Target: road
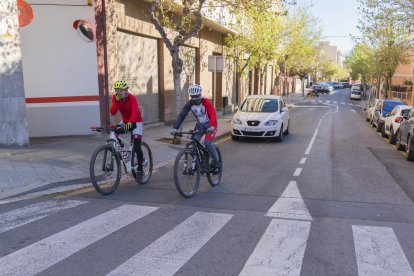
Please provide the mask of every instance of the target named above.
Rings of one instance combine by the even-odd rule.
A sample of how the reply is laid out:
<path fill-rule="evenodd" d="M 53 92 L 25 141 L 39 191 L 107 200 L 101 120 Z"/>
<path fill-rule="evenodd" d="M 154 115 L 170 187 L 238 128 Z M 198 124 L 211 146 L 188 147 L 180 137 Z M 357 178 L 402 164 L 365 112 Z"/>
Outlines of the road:
<path fill-rule="evenodd" d="M 185 200 L 175 191 L 171 164 L 156 171 L 150 184 L 139 186 L 132 181 L 123 183 L 114 194 L 104 197 L 89 189 L 47 198 L 41 198 L 0 205 L 0 275 L 147 275 L 403 275 L 414 275 L 414 244 L 412 236 L 414 229 L 414 163 L 409 162 L 366 123 L 361 102 L 349 101 L 347 89 L 343 89 L 331 94 L 295 103 L 291 111 L 291 133 L 282 143 L 255 139 L 233 141 L 228 137 L 218 141 L 224 160 L 223 183 L 213 189 L 204 177 L 196 196 Z"/>

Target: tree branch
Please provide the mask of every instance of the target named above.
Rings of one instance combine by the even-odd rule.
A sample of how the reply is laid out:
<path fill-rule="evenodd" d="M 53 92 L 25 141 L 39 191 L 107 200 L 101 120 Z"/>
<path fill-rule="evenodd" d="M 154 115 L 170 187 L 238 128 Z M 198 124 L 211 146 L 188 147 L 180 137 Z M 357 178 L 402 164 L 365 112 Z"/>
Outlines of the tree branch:
<path fill-rule="evenodd" d="M 149 11 L 150 13 L 150 19 L 153 24 L 160 34 L 166 46 L 170 51 L 170 52 L 174 51 L 174 47 L 171 42 L 166 33 L 162 25 L 158 19 L 155 14 L 155 11 L 159 5 L 159 1 L 157 0 L 153 0 Z"/>

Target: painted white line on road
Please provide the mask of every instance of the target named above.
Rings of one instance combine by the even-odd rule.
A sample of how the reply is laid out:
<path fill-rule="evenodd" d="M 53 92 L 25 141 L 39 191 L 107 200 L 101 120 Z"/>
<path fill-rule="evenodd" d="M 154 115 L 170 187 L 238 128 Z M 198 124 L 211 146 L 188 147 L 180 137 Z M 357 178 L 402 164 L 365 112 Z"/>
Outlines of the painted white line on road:
<path fill-rule="evenodd" d="M 315 102 L 315 100 L 311 100 L 311 102 Z"/>
<path fill-rule="evenodd" d="M 345 102 L 340 103 L 343 105 L 345 105 Z"/>
<path fill-rule="evenodd" d="M 4 232 L 43 218 L 56 213 L 60 211 L 74 207 L 88 202 L 86 201 L 68 200 L 62 201 L 58 201 L 54 200 L 52 201 L 47 201 L 31 205 L 1 214 L 0 215 L 0 233 Z"/>
<path fill-rule="evenodd" d="M 295 172 L 294 172 L 293 176 L 298 177 L 296 176 L 300 176 L 302 169 L 303 168 L 296 168 Z"/>
<path fill-rule="evenodd" d="M 240 273 L 239 276 L 262 275 L 260 276 L 275 275 L 288 275 L 299 276 L 301 271 L 302 264 L 311 225 L 310 221 L 299 221 L 289 220 L 273 219 L 270 223 L 262 237 Z"/>
<path fill-rule="evenodd" d="M 300 164 L 305 164 L 307 158 L 301 158 L 299 165 Z"/>
<path fill-rule="evenodd" d="M 8 255 L 0 259 L 1 275 L 35 275 L 68 257 L 82 249 L 116 231 L 128 225 L 158 209 L 154 207 L 131 205 L 124 205 L 97 216 L 28 246 L 22 249 Z"/>
<path fill-rule="evenodd" d="M 392 228 L 357 225 L 352 225 L 358 271 L 358 276 L 379 275 L 398 275 L 413 276 L 414 274 L 404 253 Z"/>
<path fill-rule="evenodd" d="M 350 111 L 354 113 L 356 113 L 356 111 L 352 109 Z"/>
<path fill-rule="evenodd" d="M 321 103 L 324 101 L 320 100 L 317 102 Z"/>
<path fill-rule="evenodd" d="M 275 203 L 268 211 L 265 216 L 289 219 L 304 220 L 311 221 L 313 220 L 303 200 L 300 192 L 297 186 L 297 181 L 290 181 L 290 182 L 282 194 Z"/>
<path fill-rule="evenodd" d="M 337 101 L 334 101 L 334 104 L 337 104 Z"/>
<path fill-rule="evenodd" d="M 331 101 L 326 101 L 327 104 L 331 103 L 329 102 Z"/>
<path fill-rule="evenodd" d="M 189 218 L 164 235 L 137 254 L 118 267 L 107 275 L 173 275 L 233 217 L 234 215 L 213 213 L 197 212 Z"/>
<path fill-rule="evenodd" d="M 319 128 L 324 117 L 332 111 L 328 111 L 321 117 L 318 123 L 317 127 L 311 140 L 305 152 L 305 155 L 308 155 L 310 152 L 312 148 L 314 142 L 316 138 L 317 134 L 319 130 Z M 334 113 L 338 112 L 338 106 L 334 106 L 336 107 L 336 111 L 332 113 Z M 332 106 L 327 106 L 330 107 Z"/>

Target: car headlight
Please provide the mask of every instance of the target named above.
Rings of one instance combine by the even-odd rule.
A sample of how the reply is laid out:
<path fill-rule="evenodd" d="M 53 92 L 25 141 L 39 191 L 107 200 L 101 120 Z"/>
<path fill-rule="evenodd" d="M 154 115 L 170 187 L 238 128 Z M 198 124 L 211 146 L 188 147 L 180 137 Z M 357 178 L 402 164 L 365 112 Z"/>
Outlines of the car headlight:
<path fill-rule="evenodd" d="M 277 120 L 270 120 L 266 122 L 265 125 L 268 126 L 276 125 L 278 122 Z"/>
<path fill-rule="evenodd" d="M 242 124 L 241 120 L 236 118 L 234 118 L 233 121 L 234 124 Z"/>

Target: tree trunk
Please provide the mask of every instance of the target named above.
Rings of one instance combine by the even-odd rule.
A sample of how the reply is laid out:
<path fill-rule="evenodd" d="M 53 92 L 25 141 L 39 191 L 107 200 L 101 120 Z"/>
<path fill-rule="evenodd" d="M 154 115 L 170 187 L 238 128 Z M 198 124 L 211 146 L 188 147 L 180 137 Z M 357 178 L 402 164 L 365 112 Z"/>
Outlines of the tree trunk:
<path fill-rule="evenodd" d="M 4 40 L 0 48 L 0 57 L 2 57 L 0 64 L 0 90 L 2 94 L 2 98 L 0 102 L 0 146 L 25 146 L 29 145 L 28 127 L 26 113 L 25 93 L 24 89 L 23 76 L 22 58 L 17 16 L 18 12 L 16 2 L 12 0 L 2 0 L 0 4 L 0 13 L 5 19 L 9 18 L 14 20 L 3 20 L 3 24 L 9 24 L 2 27 L 4 32 L 10 34 L 8 38 L 4 35 Z"/>
<path fill-rule="evenodd" d="M 182 94 L 181 87 L 181 75 L 183 68 L 183 62 L 179 55 L 179 49 L 178 47 L 174 47 L 174 51 L 171 51 L 172 60 L 173 74 L 174 87 L 176 98 L 176 115 L 178 115 L 181 111 L 183 107 L 185 102 Z"/>

